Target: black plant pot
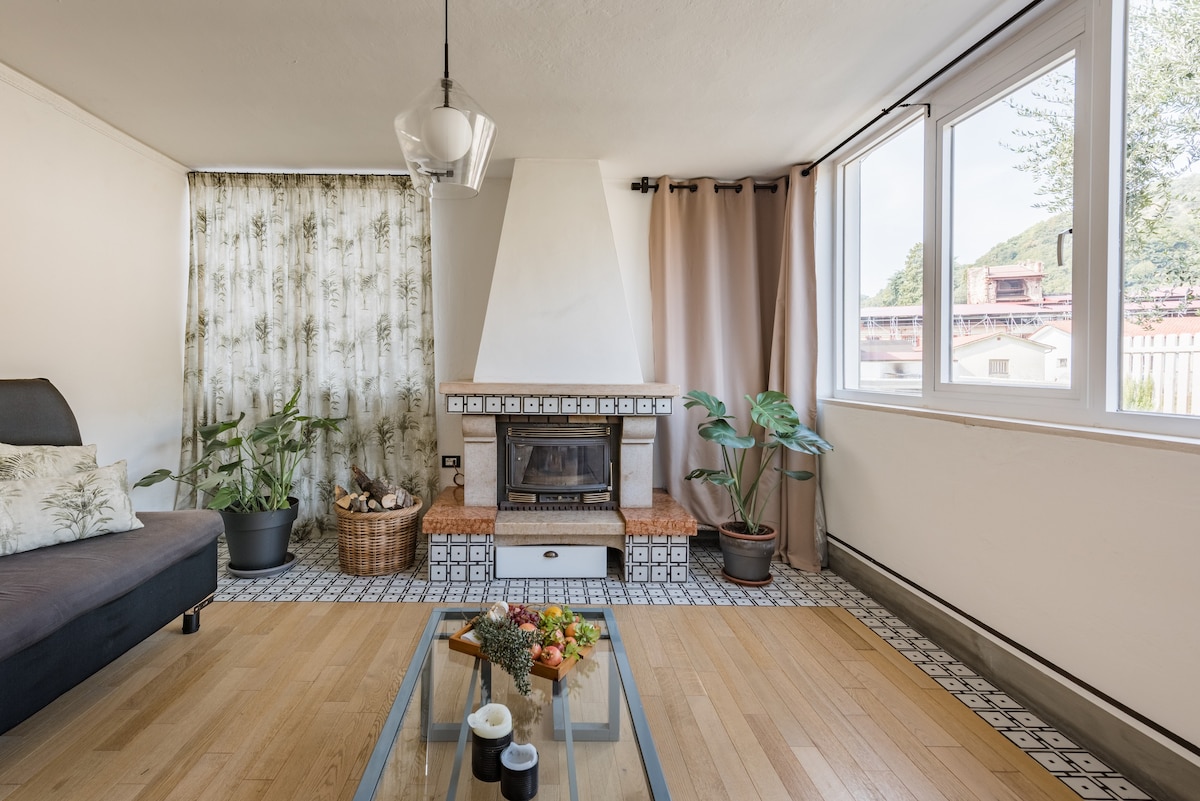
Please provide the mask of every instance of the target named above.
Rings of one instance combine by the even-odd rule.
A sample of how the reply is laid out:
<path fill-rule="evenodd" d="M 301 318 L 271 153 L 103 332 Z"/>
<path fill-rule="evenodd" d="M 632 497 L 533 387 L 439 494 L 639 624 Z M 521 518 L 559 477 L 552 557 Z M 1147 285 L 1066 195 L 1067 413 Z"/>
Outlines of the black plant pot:
<path fill-rule="evenodd" d="M 245 513 L 232 512 L 221 510 L 230 557 L 230 568 L 241 571 L 256 571 L 279 567 L 286 562 L 291 531 L 298 514 L 298 499 L 289 498 L 290 505 L 287 509 Z"/>
<path fill-rule="evenodd" d="M 726 579 L 735 583 L 750 586 L 765 586 L 771 582 L 770 567 L 775 551 L 777 537 L 774 529 L 767 526 L 762 527 L 766 533 L 755 535 L 745 534 L 735 529 L 733 524 L 718 525 L 720 544 L 724 562 L 723 574 Z"/>

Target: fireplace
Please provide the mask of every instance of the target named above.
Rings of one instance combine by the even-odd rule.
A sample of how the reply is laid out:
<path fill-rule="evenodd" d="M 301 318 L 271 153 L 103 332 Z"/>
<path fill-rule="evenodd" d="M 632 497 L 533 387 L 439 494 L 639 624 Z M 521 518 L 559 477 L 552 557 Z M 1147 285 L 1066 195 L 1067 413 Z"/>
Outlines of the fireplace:
<path fill-rule="evenodd" d="M 621 426 L 618 418 L 611 422 L 551 422 L 543 421 L 497 422 L 497 496 L 499 508 L 503 510 L 613 510 L 618 508 L 619 464 Z"/>

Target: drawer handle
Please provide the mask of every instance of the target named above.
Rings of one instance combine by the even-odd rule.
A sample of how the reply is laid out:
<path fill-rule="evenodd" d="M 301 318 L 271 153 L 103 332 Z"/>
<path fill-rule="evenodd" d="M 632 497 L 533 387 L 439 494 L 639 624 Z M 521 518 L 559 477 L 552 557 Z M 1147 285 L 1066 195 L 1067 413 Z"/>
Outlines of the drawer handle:
<path fill-rule="evenodd" d="M 543 554 L 544 558 L 556 558 L 560 555 L 555 551 L 551 550 L 547 551 Z"/>

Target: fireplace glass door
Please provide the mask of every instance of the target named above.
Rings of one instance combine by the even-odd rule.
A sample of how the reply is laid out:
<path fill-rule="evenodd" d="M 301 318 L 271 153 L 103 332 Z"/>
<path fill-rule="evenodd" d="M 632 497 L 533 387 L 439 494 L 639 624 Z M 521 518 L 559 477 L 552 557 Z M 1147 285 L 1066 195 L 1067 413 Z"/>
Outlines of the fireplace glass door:
<path fill-rule="evenodd" d="M 504 425 L 502 464 L 504 470 L 501 507 L 510 509 L 615 508 L 615 495 L 613 491 L 613 425 L 554 423 L 517 423 Z"/>

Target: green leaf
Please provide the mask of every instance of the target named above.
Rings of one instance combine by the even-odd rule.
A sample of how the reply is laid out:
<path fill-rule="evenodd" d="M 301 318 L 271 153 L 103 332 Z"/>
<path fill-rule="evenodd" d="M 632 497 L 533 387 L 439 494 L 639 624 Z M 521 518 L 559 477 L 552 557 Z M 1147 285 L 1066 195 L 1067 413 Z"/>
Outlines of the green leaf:
<path fill-rule="evenodd" d="M 753 398 L 748 395 L 744 396 L 751 403 L 750 412 L 752 420 L 757 424 L 768 430 L 775 432 L 790 432 L 800 424 L 798 415 L 793 405 L 783 393 L 776 391 L 766 391 Z"/>
<path fill-rule="evenodd" d="M 704 424 L 699 429 L 699 433 L 702 438 L 716 443 L 722 446 L 740 449 L 746 449 L 751 448 L 758 444 L 756 439 L 751 436 L 740 436 L 725 419 L 717 419 Z"/>
<path fill-rule="evenodd" d="M 137 481 L 134 486 L 137 487 L 146 487 L 151 486 L 172 477 L 171 471 L 167 469 L 159 469 Z"/>
<path fill-rule="evenodd" d="M 783 469 L 779 471 L 784 475 L 795 480 L 808 480 L 814 477 L 815 474 L 809 471 L 799 471 Z"/>
<path fill-rule="evenodd" d="M 685 476 L 685 480 L 692 480 L 694 479 L 720 486 L 729 486 L 735 483 L 735 479 L 725 471 L 710 469 L 699 468 L 692 471 Z"/>
<path fill-rule="evenodd" d="M 697 406 L 702 406 L 710 417 L 717 418 L 724 418 L 728 416 L 725 404 L 721 401 L 710 394 L 700 390 L 692 390 L 684 396 L 687 399 L 684 404 L 684 408 L 691 408 Z"/>
<path fill-rule="evenodd" d="M 788 435 L 777 435 L 776 440 L 785 447 L 791 450 L 812 455 L 819 455 L 833 450 L 832 445 L 810 429 L 802 425 Z"/>

